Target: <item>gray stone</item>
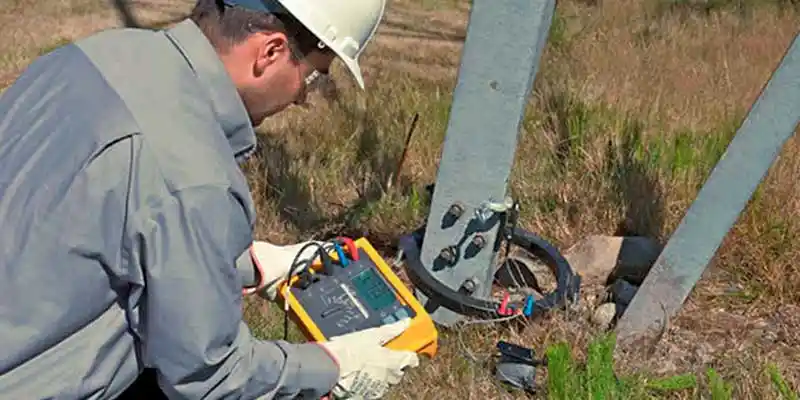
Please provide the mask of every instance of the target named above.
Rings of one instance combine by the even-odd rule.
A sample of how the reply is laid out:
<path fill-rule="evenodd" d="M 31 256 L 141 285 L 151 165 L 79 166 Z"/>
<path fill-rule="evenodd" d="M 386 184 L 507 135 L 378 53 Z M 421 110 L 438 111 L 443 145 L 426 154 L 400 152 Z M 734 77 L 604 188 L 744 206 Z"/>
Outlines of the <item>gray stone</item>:
<path fill-rule="evenodd" d="M 602 329 L 606 329 L 610 327 L 617 313 L 617 305 L 613 303 L 605 303 L 596 308 L 592 316 L 591 321 L 596 325 Z"/>
<path fill-rule="evenodd" d="M 606 285 L 612 283 L 618 279 L 624 279 L 635 285 L 641 284 L 653 264 L 662 250 L 662 246 L 655 241 L 645 237 L 632 237 L 593 235 L 585 238 L 574 245 L 563 253 L 575 272 L 580 274 L 586 283 L 600 283 Z"/>

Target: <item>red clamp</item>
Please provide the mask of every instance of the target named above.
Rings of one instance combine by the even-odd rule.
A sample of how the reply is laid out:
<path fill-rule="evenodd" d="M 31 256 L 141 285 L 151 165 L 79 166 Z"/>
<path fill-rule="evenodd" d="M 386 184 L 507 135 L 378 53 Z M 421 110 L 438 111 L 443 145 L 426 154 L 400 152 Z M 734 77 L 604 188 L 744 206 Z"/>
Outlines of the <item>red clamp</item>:
<path fill-rule="evenodd" d="M 514 315 L 523 315 L 524 313 L 522 309 L 518 309 L 513 305 L 509 305 L 510 297 L 509 293 L 505 292 L 502 300 L 498 308 L 497 313 L 501 316 L 506 317 Z"/>
<path fill-rule="evenodd" d="M 510 299 L 510 295 L 506 291 L 503 298 L 497 311 L 499 315 L 504 316 L 508 316 L 512 314 L 514 310 L 510 307 L 508 305 Z"/>
<path fill-rule="evenodd" d="M 346 237 L 340 236 L 335 239 L 338 241 L 345 247 L 346 247 L 352 260 L 357 261 L 359 260 L 359 255 L 358 250 L 353 240 Z"/>

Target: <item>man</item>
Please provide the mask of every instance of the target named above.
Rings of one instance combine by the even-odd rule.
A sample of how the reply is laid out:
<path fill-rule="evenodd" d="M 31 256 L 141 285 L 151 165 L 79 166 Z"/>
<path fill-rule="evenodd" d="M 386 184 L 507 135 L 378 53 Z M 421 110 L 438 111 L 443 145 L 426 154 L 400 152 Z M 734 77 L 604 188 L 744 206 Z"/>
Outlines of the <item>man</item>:
<path fill-rule="evenodd" d="M 254 126 L 292 104 L 301 103 L 319 75 L 326 74 L 333 59 L 340 58 L 364 88 L 357 60 L 381 20 L 385 0 L 352 0 L 344 3 L 304 0 L 199 0 L 191 18 L 163 31 L 123 29 L 106 31 L 60 48 L 35 60 L 0 98 L 0 398 L 104 399 L 117 397 L 147 368 L 155 372 L 159 386 L 167 397 L 192 399 L 317 398 L 329 395 L 379 397 L 402 377 L 404 367 L 417 365 L 416 353 L 390 351 L 380 346 L 406 328 L 402 323 L 349 335 L 327 342 L 298 344 L 254 339 L 242 320 L 242 285 L 234 263 L 261 265 L 263 291 L 273 299 L 277 278 L 287 275 L 296 247 L 280 247 L 253 241 L 254 208 L 245 178 L 237 165 L 255 150 Z"/>

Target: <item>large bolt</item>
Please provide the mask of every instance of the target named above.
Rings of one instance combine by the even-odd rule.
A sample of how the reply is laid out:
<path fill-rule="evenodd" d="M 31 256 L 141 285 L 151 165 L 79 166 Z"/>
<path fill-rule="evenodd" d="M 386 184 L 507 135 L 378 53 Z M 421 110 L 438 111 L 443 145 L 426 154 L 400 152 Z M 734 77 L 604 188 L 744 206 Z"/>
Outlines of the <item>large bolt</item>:
<path fill-rule="evenodd" d="M 486 239 L 480 234 L 476 234 L 473 238 L 471 242 L 477 249 L 482 249 L 486 244 Z"/>
<path fill-rule="evenodd" d="M 470 294 L 474 293 L 477 288 L 477 284 L 474 279 L 470 278 L 470 279 L 465 280 L 462 285 L 463 290 L 467 293 Z"/>
<path fill-rule="evenodd" d="M 454 246 L 450 246 L 441 250 L 439 257 L 449 265 L 453 265 L 456 261 L 457 254 L 457 250 Z"/>
<path fill-rule="evenodd" d="M 464 206 L 459 203 L 453 203 L 449 208 L 446 214 L 447 217 L 456 220 L 460 218 L 464 213 Z"/>

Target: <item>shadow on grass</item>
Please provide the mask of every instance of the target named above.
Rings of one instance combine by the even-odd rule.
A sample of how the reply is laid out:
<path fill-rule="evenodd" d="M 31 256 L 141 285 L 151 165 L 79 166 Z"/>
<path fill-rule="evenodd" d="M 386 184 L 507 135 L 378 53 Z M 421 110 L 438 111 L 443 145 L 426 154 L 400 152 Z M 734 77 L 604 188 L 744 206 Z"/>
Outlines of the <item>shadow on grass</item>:
<path fill-rule="evenodd" d="M 111 2 L 113 7 L 116 9 L 121 21 L 125 27 L 130 28 L 142 28 L 143 26 L 138 20 L 135 16 L 131 7 L 130 1 L 126 0 L 112 0 Z"/>
<path fill-rule="evenodd" d="M 275 201 L 279 211 L 279 217 L 284 221 L 290 223 L 302 231 L 307 231 L 323 221 L 324 217 L 319 209 L 312 202 L 312 194 L 308 179 L 302 175 L 297 162 L 296 155 L 292 153 L 286 141 L 281 140 L 270 135 L 264 135 L 259 138 L 260 156 L 264 166 L 263 171 L 257 171 L 264 174 L 266 185 L 267 197 Z"/>
<path fill-rule="evenodd" d="M 543 128 L 552 136 L 551 151 L 547 154 L 554 180 L 577 176 L 590 177 L 592 183 L 577 190 L 603 190 L 609 203 L 617 205 L 624 211 L 624 215 L 618 223 L 614 235 L 625 236 L 642 236 L 658 238 L 665 221 L 665 204 L 660 182 L 661 165 L 649 157 L 644 135 L 644 125 L 641 121 L 623 116 L 602 107 L 591 106 L 575 96 L 561 83 L 556 81 L 542 86 L 538 94 L 543 113 Z"/>
<path fill-rule="evenodd" d="M 387 196 L 398 195 L 404 196 L 411 192 L 413 184 L 408 177 L 401 175 L 395 188 L 392 185 L 402 151 L 387 141 L 388 135 L 379 133 L 379 122 L 366 111 L 360 111 L 352 104 L 336 98 L 332 104 L 333 112 L 342 116 L 341 120 L 357 126 L 355 154 L 346 156 L 353 161 L 333 178 L 321 176 L 320 189 L 316 189 L 312 183 L 317 173 L 331 167 L 324 165 L 306 152 L 316 151 L 306 147 L 299 151 L 292 149 L 280 135 L 264 135 L 259 138 L 260 156 L 263 163 L 262 173 L 266 181 L 266 197 L 276 204 L 282 221 L 292 226 L 302 236 L 328 237 L 342 235 L 354 237 L 365 236 L 369 226 L 363 222 Z M 353 201 L 343 204 L 335 204 L 338 211 L 331 213 L 326 188 L 355 183 Z M 394 241 L 387 233 L 383 239 L 379 232 L 370 232 L 370 240 L 373 244 Z M 302 137 L 313 133 L 300 131 L 291 133 Z M 322 151 L 348 151 L 341 149 L 326 149 Z"/>
<path fill-rule="evenodd" d="M 359 110 L 352 103 L 339 97 L 333 101 L 336 112 L 344 115 L 344 120 L 349 121 L 357 125 L 360 132 L 357 142 L 358 146 L 355 157 L 355 163 L 352 167 L 354 171 L 367 171 L 366 176 L 358 190 L 359 197 L 367 202 L 379 200 L 388 192 L 393 189 L 406 194 L 411 187 L 412 183 L 407 177 L 401 174 L 397 182 L 397 188 L 391 188 L 396 174 L 401 172 L 397 170 L 403 150 L 402 146 L 397 146 L 385 139 L 390 135 L 381 135 L 379 121 L 373 117 L 370 110 L 365 111 Z M 404 139 L 408 132 L 403 132 Z"/>
<path fill-rule="evenodd" d="M 629 120 L 625 122 L 620 142 L 616 147 L 610 141 L 608 144 L 606 164 L 606 173 L 610 176 L 613 183 L 611 195 L 617 197 L 624 207 L 625 215 L 614 234 L 618 236 L 643 236 L 653 238 L 658 238 L 665 223 L 665 210 L 664 197 L 654 168 L 635 156 L 636 152 L 643 148 L 642 140 L 643 132 L 642 122 Z"/>

